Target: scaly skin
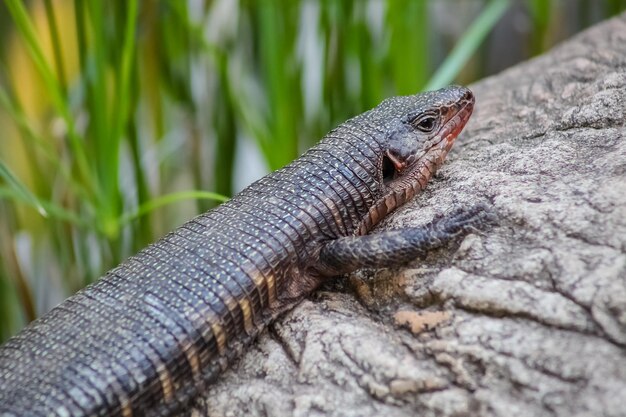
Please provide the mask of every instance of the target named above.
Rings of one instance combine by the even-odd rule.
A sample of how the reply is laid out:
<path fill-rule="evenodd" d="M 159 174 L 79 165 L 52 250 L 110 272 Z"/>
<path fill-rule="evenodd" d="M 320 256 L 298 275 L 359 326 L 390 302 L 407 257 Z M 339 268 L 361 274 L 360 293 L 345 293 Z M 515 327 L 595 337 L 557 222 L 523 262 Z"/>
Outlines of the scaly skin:
<path fill-rule="evenodd" d="M 24 329 L 0 348 L 0 416 L 177 416 L 210 383 L 272 319 L 301 300 L 326 279 L 365 266 L 393 266 L 407 261 L 466 229 L 477 217 L 478 212 L 459 213 L 426 227 L 366 235 L 375 224 L 420 191 L 441 164 L 472 111 L 474 100 L 470 91 L 462 87 L 451 87 L 433 92 L 388 99 L 375 108 L 348 121 L 327 134 L 321 142 L 291 164 L 255 182 L 230 201 L 190 221 L 137 254 Z"/>

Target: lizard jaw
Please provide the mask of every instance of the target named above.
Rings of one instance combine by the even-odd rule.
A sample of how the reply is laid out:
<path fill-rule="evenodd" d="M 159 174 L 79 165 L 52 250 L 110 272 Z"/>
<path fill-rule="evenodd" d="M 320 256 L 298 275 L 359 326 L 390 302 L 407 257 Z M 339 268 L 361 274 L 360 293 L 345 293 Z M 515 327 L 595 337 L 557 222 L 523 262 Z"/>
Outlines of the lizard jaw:
<path fill-rule="evenodd" d="M 404 204 L 425 188 L 428 181 L 436 171 L 443 163 L 458 136 L 471 116 L 474 105 L 474 99 L 472 98 L 459 105 L 457 110 L 446 122 L 431 142 L 429 147 L 413 160 L 402 163 L 392 158 L 388 155 L 395 167 L 404 171 L 402 177 L 394 181 L 382 197 L 374 203 L 355 231 L 355 235 L 365 235 L 388 214 Z"/>

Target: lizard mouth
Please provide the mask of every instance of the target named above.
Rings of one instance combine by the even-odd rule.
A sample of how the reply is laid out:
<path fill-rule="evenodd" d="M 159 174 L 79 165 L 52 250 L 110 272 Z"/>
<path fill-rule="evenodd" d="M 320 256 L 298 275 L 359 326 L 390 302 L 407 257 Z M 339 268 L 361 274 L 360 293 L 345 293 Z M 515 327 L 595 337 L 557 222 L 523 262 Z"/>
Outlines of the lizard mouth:
<path fill-rule="evenodd" d="M 425 188 L 428 181 L 436 171 L 443 163 L 458 136 L 471 116 L 473 109 L 473 98 L 459 105 L 442 126 L 439 131 L 424 147 L 420 152 L 410 156 L 406 161 L 400 161 L 387 151 L 383 159 L 383 183 L 386 188 L 384 195 L 376 201 L 355 231 L 355 235 L 365 235 L 379 222 L 390 213 L 408 201 Z"/>

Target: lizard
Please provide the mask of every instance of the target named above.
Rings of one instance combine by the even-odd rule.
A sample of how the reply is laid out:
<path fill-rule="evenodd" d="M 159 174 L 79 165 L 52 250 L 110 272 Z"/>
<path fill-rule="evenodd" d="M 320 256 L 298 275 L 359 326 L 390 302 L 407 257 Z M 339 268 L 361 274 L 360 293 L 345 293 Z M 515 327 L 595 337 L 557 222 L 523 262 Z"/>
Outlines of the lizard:
<path fill-rule="evenodd" d="M 0 417 L 35 416 L 179 416 L 232 363 L 269 323 L 291 308 L 327 280 L 365 267 L 374 268 L 399 266 L 469 230 L 484 215 L 484 206 L 460 210 L 422 226 L 369 234 L 380 221 L 421 191 L 442 163 L 472 113 L 475 100 L 472 91 L 459 85 L 434 91 L 385 99 L 376 107 L 341 124 L 295 161 L 251 184 L 227 202 L 187 222 L 139 252 L 26 327 L 0 347 Z"/>

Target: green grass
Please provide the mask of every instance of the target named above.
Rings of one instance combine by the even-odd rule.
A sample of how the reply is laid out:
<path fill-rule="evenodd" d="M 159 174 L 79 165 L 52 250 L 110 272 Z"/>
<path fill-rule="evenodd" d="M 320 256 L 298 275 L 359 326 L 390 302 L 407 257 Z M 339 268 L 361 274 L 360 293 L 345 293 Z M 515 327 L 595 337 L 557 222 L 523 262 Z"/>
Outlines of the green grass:
<path fill-rule="evenodd" d="M 37 2 L 7 0 L 0 7 L 0 144 L 0 303 L 0 341 L 68 295 L 191 216 L 223 201 L 233 192 L 238 146 L 246 139 L 256 144 L 268 170 L 276 169 L 294 159 L 338 123 L 373 106 L 389 95 L 414 93 L 456 82 L 467 83 L 481 76 L 467 62 L 486 56 L 479 49 L 514 2 L 502 0 L 443 2 L 458 29 L 451 31 L 433 22 L 437 9 L 430 0 L 383 0 L 257 1 L 189 3 L 180 0 L 130 1 L 90 0 L 61 0 Z M 550 41 L 549 30 L 558 13 L 555 1 L 523 1 L 535 31 L 528 41 L 532 54 L 544 51 Z M 604 13 L 608 16 L 625 9 L 624 0 L 607 0 Z M 455 15 L 459 6 L 469 14 Z"/>
<path fill-rule="evenodd" d="M 452 50 L 426 85 L 425 90 L 431 90 L 441 88 L 453 82 L 465 64 L 475 52 L 495 25 L 510 6 L 510 0 L 493 0 L 489 2 L 481 13 L 468 28 L 461 37 L 456 45 Z"/>

